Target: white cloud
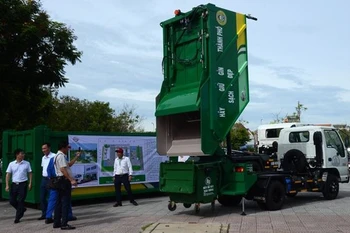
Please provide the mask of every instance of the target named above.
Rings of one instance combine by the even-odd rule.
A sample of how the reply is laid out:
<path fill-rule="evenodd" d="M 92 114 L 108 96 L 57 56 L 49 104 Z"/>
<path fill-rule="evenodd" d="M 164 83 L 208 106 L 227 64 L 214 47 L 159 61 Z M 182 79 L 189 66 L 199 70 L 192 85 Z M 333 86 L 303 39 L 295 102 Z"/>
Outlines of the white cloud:
<path fill-rule="evenodd" d="M 102 97 L 109 98 L 113 100 L 119 99 L 126 100 L 130 100 L 142 102 L 154 102 L 155 98 L 158 93 L 159 92 L 154 91 L 144 90 L 131 91 L 118 88 L 109 88 L 97 93 L 97 95 Z"/>
<path fill-rule="evenodd" d="M 338 93 L 337 93 L 336 97 L 339 101 L 344 102 L 350 102 L 350 90 L 348 91 L 342 91 Z"/>
<path fill-rule="evenodd" d="M 274 71 L 270 69 L 263 67 L 257 66 L 259 67 L 252 67 L 250 70 L 250 78 L 251 84 L 253 84 L 256 86 L 268 86 L 276 88 L 289 90 L 302 89 L 306 88 L 306 85 L 298 83 L 299 80 L 294 80 L 278 77 L 278 74 Z M 269 92 L 269 90 L 265 88 L 265 92 Z"/>
<path fill-rule="evenodd" d="M 66 86 L 67 88 L 72 89 L 87 90 L 87 87 L 83 85 L 75 83 L 67 83 Z"/>

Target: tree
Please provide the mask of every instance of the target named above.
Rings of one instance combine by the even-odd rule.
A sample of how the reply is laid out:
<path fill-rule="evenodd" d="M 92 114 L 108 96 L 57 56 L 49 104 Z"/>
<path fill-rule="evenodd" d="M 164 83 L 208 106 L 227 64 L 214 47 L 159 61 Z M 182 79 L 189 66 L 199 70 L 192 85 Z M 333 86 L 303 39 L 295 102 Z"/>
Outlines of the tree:
<path fill-rule="evenodd" d="M 248 130 L 240 123 L 236 123 L 232 129 L 230 133 L 231 135 L 231 139 L 232 149 L 237 150 L 239 150 L 241 146 L 246 145 L 250 138 Z"/>
<path fill-rule="evenodd" d="M 141 117 L 135 113 L 135 109 L 125 105 L 121 110 L 119 114 L 116 114 L 114 110 L 110 108 L 109 103 L 98 101 L 91 102 L 87 100 L 81 100 L 75 97 L 67 96 L 62 96 L 62 97 L 54 99 L 54 108 L 49 117 L 47 123 L 52 130 L 59 131 L 85 131 L 108 132 L 131 132 L 140 131 L 141 129 L 137 128 L 138 124 L 142 121 Z"/>
<path fill-rule="evenodd" d="M 64 67 L 69 63 L 74 64 L 79 61 L 82 54 L 73 43 L 77 38 L 73 33 L 73 30 L 69 28 L 64 24 L 50 20 L 48 14 L 42 9 L 39 1 L 4 0 L 0 0 L 0 72 L 1 76 L 0 83 L 0 97 L 1 101 L 0 108 L 0 131 L 7 129 L 24 129 L 32 127 L 42 121 L 52 108 L 53 100 L 51 95 L 52 87 L 61 87 L 69 81 L 65 76 Z"/>
<path fill-rule="evenodd" d="M 302 111 L 306 111 L 308 109 L 305 106 L 298 101 L 297 106 L 295 108 L 296 112 L 292 112 L 294 113 L 291 115 L 287 115 L 287 117 L 286 117 L 289 123 L 290 122 L 301 122 L 301 113 Z"/>

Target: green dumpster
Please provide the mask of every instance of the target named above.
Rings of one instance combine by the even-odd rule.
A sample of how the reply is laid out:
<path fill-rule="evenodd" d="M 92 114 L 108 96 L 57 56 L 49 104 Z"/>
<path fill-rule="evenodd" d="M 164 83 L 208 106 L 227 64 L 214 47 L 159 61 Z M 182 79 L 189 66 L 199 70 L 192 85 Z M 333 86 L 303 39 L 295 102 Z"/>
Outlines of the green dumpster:
<path fill-rule="evenodd" d="M 220 177 L 219 176 L 220 162 L 203 163 L 185 162 L 187 163 L 177 162 L 167 162 L 161 163 L 160 170 L 160 178 L 159 185 L 160 191 L 168 193 L 171 201 L 175 203 L 180 202 L 185 204 L 185 206 L 195 203 L 211 203 L 217 198 L 219 181 Z"/>

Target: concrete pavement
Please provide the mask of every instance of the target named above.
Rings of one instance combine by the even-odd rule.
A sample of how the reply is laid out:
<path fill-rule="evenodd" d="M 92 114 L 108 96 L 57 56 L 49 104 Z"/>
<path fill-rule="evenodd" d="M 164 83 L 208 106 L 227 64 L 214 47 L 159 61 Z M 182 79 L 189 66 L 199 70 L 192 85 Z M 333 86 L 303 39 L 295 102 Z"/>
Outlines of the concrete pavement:
<path fill-rule="evenodd" d="M 218 202 L 212 212 L 210 204 L 201 205 L 200 213 L 196 214 L 193 208 L 187 209 L 178 203 L 176 210 L 172 212 L 167 209 L 168 197 L 160 196 L 137 199 L 139 206 L 134 206 L 125 200 L 122 207 L 111 207 L 115 202 L 91 203 L 80 205 L 73 205 L 73 211 L 79 220 L 68 223 L 78 228 L 72 232 L 99 232 L 136 233 L 140 232 L 149 233 L 169 233 L 174 232 L 179 233 L 183 232 L 192 233 L 200 232 L 219 233 L 227 232 L 232 233 L 251 233 L 255 232 L 268 233 L 301 232 L 350 233 L 350 184 L 341 184 L 339 197 L 335 200 L 325 201 L 320 193 L 303 193 L 292 199 L 288 199 L 283 209 L 279 211 L 261 211 L 255 203 L 250 201 L 246 203 L 246 216 L 241 216 L 241 207 L 231 208 L 223 207 Z M 46 224 L 42 221 L 35 220 L 40 216 L 40 210 L 29 208 L 19 224 L 14 224 L 15 210 L 5 201 L 0 201 L 0 232 L 8 233 L 13 232 L 60 232 L 60 229 L 53 229 L 51 224 Z"/>

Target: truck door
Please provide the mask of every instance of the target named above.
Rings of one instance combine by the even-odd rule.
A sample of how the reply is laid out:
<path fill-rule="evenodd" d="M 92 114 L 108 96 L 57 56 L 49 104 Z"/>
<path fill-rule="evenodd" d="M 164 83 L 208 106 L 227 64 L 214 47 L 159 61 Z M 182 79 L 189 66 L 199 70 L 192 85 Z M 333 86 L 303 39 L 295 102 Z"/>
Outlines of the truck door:
<path fill-rule="evenodd" d="M 347 181 L 348 179 L 348 160 L 345 148 L 339 135 L 336 130 L 325 130 L 324 132 L 326 145 L 325 146 L 325 160 L 326 158 L 325 164 L 327 168 L 331 168 L 332 167 L 337 168 L 340 174 L 341 180 L 342 181 Z"/>

